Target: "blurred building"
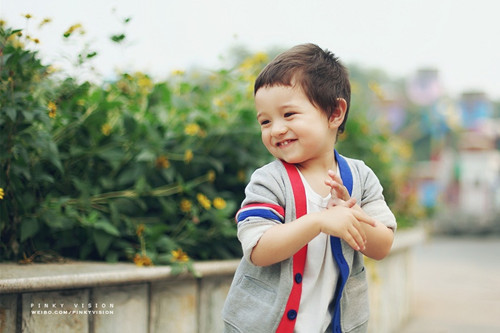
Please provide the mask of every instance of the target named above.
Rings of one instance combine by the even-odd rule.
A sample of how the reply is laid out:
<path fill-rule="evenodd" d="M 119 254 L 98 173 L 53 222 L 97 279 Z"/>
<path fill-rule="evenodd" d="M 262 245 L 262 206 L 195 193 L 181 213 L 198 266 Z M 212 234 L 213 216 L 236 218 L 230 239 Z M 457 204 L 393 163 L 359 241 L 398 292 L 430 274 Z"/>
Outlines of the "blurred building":
<path fill-rule="evenodd" d="M 377 97 L 376 101 L 381 117 L 393 133 L 397 133 L 414 144 L 414 165 L 410 185 L 416 192 L 420 204 L 433 214 L 436 229 L 443 231 L 465 232 L 486 231 L 495 228 L 500 230 L 500 119 L 494 119 L 493 104 L 485 94 L 479 91 L 465 92 L 457 100 L 447 96 L 440 80 L 438 70 L 432 68 L 420 69 L 406 81 L 405 91 L 395 89 L 389 85 L 371 85 L 370 87 Z"/>
<path fill-rule="evenodd" d="M 500 138 L 500 119 L 492 119 L 492 104 L 482 92 L 463 93 L 458 104 L 461 116 L 461 124 L 463 129 L 459 136 L 456 148 L 452 153 L 450 148 L 440 162 L 449 171 L 443 190 L 443 209 L 439 212 L 438 227 L 447 231 L 472 232 L 480 232 L 500 228 L 500 152 L 498 145 Z"/>

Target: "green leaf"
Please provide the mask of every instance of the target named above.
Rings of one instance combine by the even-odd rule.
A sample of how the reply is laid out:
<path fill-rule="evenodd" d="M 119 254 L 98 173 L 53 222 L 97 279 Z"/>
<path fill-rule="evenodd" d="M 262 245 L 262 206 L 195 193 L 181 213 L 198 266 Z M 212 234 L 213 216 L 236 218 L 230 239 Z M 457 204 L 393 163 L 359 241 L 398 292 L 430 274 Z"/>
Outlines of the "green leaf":
<path fill-rule="evenodd" d="M 117 34 L 112 36 L 111 35 L 111 40 L 116 43 L 120 43 L 126 38 L 125 34 Z"/>
<path fill-rule="evenodd" d="M 27 239 L 33 236 L 37 233 L 39 229 L 39 225 L 37 219 L 33 219 L 29 218 L 31 219 L 25 219 L 21 222 L 21 226 L 20 241 L 23 242 Z"/>
<path fill-rule="evenodd" d="M 101 230 L 105 232 L 110 235 L 118 237 L 120 236 L 120 233 L 118 229 L 113 225 L 107 221 L 105 220 L 99 220 L 94 224 L 94 228 L 97 229 Z"/>
<path fill-rule="evenodd" d="M 17 114 L 16 109 L 12 107 L 5 107 L 3 111 L 4 111 L 11 120 L 11 121 L 15 122 Z"/>
<path fill-rule="evenodd" d="M 107 233 L 100 230 L 94 230 L 93 232 L 93 236 L 95 243 L 97 249 L 100 256 L 103 257 L 109 248 L 111 244 L 114 237 Z"/>
<path fill-rule="evenodd" d="M 136 161 L 141 162 L 145 161 L 146 162 L 151 162 L 155 160 L 156 158 L 155 154 L 151 151 L 149 150 L 145 150 L 141 152 L 135 157 Z"/>

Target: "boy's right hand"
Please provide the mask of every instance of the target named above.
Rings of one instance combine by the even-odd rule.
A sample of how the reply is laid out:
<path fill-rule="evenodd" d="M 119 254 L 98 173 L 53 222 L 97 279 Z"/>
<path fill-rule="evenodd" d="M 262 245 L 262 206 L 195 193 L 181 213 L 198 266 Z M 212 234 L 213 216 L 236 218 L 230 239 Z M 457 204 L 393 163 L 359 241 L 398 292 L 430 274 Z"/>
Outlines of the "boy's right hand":
<path fill-rule="evenodd" d="M 353 209 L 342 205 L 338 205 L 322 211 L 323 217 L 320 221 L 320 228 L 323 233 L 340 238 L 347 242 L 354 250 L 361 251 L 365 250 L 366 240 L 366 236 L 361 224 L 362 222 L 375 228 L 376 221 L 367 214 L 361 210 Z"/>
<path fill-rule="evenodd" d="M 327 209 L 336 206 L 343 206 L 348 208 L 352 208 L 356 203 L 356 198 L 351 198 L 347 189 L 343 184 L 341 177 L 336 174 L 333 170 L 329 170 L 328 175 L 330 179 L 325 180 L 325 185 L 330 186 L 330 191 L 331 197 L 327 205 Z"/>

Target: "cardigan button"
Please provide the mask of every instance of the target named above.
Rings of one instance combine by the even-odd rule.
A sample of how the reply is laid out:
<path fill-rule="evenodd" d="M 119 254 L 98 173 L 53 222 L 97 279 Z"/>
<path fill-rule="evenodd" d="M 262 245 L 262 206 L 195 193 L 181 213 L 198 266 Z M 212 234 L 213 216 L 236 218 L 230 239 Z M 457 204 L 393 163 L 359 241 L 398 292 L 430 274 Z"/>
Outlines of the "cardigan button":
<path fill-rule="evenodd" d="M 302 274 L 300 273 L 296 273 L 294 278 L 296 283 L 299 284 L 302 282 Z"/>
<path fill-rule="evenodd" d="M 297 311 L 292 309 L 287 312 L 287 318 L 290 320 L 295 320 L 297 316 Z"/>

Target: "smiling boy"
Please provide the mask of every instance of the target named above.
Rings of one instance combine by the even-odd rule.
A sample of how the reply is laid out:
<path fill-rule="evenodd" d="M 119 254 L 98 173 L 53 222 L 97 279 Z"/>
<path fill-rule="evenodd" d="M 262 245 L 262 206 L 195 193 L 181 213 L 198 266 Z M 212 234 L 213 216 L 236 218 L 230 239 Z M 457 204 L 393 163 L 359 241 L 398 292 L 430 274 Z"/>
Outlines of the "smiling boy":
<path fill-rule="evenodd" d="M 254 92 L 257 119 L 261 126 L 262 142 L 276 160 L 255 171 L 245 191 L 246 196 L 236 217 L 238 224 L 238 237 L 242 245 L 244 257 L 237 270 L 223 310 L 226 332 L 365 332 L 369 314 L 366 275 L 363 263 L 363 255 L 376 259 L 384 259 L 391 247 L 397 222 L 384 200 L 381 186 L 375 174 L 361 161 L 343 157 L 334 150 L 338 134 L 343 132 L 349 109 L 350 87 L 347 71 L 333 54 L 313 44 L 304 44 L 295 47 L 281 54 L 265 67 L 256 80 Z"/>

